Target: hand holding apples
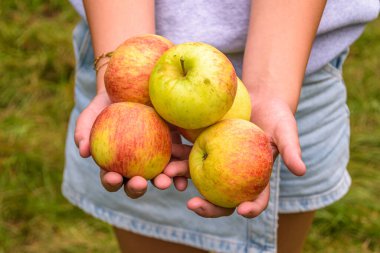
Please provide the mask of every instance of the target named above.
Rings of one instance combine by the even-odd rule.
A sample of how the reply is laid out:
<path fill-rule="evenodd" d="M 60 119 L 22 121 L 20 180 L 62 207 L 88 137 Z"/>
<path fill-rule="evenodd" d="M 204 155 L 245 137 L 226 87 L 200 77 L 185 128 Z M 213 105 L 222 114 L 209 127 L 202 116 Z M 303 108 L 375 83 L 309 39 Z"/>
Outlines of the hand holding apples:
<path fill-rule="evenodd" d="M 156 64 L 150 77 L 149 92 L 153 106 L 162 117 L 179 128 L 183 132 L 198 133 L 208 126 L 213 125 L 202 133 L 199 142 L 211 142 L 210 146 L 218 146 L 209 160 L 206 152 L 196 142 L 191 152 L 190 159 L 190 172 L 196 187 L 206 199 L 219 206 L 233 208 L 245 201 L 251 201 L 258 197 L 268 185 L 272 167 L 272 151 L 269 140 L 261 130 L 249 122 L 251 109 L 250 96 L 239 79 L 240 91 L 238 98 L 236 98 L 236 83 L 237 77 L 231 64 L 222 53 L 210 46 L 203 43 L 185 43 L 173 47 L 164 53 Z M 239 117 L 247 120 L 222 120 L 223 117 L 230 118 Z M 164 171 L 167 175 L 174 176 L 170 166 Z M 240 168 L 244 175 L 238 175 L 238 169 L 234 170 L 234 164 Z M 238 136 L 242 136 L 235 143 L 233 139 Z M 265 157 L 261 163 L 259 159 L 254 159 L 263 156 Z M 232 196 L 226 196 L 231 192 L 237 192 Z M 238 163 L 237 157 L 241 158 L 242 163 Z M 220 136 L 214 133 L 222 130 Z M 229 122 L 225 128 L 219 126 L 225 126 L 224 122 Z M 206 160 L 205 166 L 200 162 Z M 210 136 L 203 139 L 204 134 Z M 223 145 L 231 141 L 231 145 Z M 256 145 L 251 143 L 259 140 Z M 187 174 L 182 172 L 181 176 Z M 235 176 L 239 178 L 234 181 Z"/>
<path fill-rule="evenodd" d="M 123 85 L 120 86 L 124 92 L 115 91 L 117 96 L 110 98 L 105 89 L 104 78 L 104 71 L 107 69 L 102 67 L 97 75 L 97 81 L 98 93 L 84 111 L 79 115 L 76 126 L 75 133 L 75 141 L 79 149 L 79 152 L 82 157 L 90 157 L 90 132 L 96 118 L 103 109 L 111 104 L 111 100 L 115 102 L 119 99 L 123 100 L 126 96 L 132 100 L 142 103 L 149 104 L 148 89 L 148 85 L 149 75 L 143 74 L 149 71 L 149 64 L 151 67 L 155 64 L 146 60 L 149 59 L 157 60 L 158 58 L 165 50 L 173 45 L 170 41 L 160 36 L 148 34 L 132 38 L 119 47 L 120 51 L 116 50 L 109 64 L 113 65 L 113 62 L 119 62 L 120 65 L 116 63 L 117 70 L 110 68 L 108 72 L 114 72 L 115 76 L 109 78 L 107 86 L 110 94 L 115 94 L 111 91 L 114 89 L 118 90 L 117 86 L 120 84 L 120 79 L 129 80 L 133 81 L 127 82 L 127 86 L 132 83 L 136 84 L 132 92 L 124 93 L 129 87 L 123 89 Z M 137 176 L 132 177 L 124 184 L 125 180 L 121 174 L 114 172 L 107 172 L 101 169 L 100 177 L 103 185 L 108 191 L 117 191 L 124 185 L 124 189 L 128 196 L 135 198 L 143 195 L 147 188 L 147 181 L 143 177 Z M 125 71 L 125 67 L 132 62 L 130 58 L 126 61 L 122 61 L 123 56 L 121 52 L 127 48 L 132 49 L 132 54 L 126 57 L 131 57 L 135 60 L 143 59 L 141 63 L 136 65 L 135 71 L 139 68 L 141 76 L 137 72 L 132 73 Z M 164 189 L 170 186 L 170 180 L 161 173 L 153 182 L 157 188 Z M 120 72 L 124 67 L 124 73 L 127 72 L 127 77 L 120 77 Z M 150 42 L 137 45 L 136 41 Z M 146 48 L 148 44 L 153 45 L 150 49 Z M 137 57 L 139 52 L 144 57 Z"/>
<path fill-rule="evenodd" d="M 106 92 L 102 91 L 97 94 L 88 106 L 82 111 L 77 120 L 75 131 L 75 142 L 79 149 L 80 155 L 85 158 L 90 156 L 90 133 L 93 125 L 100 112 L 104 110 L 111 103 Z M 147 189 L 148 185 L 147 180 L 140 176 L 135 176 L 127 180 L 126 182 L 121 174 L 114 172 L 110 172 L 100 169 L 100 179 L 103 186 L 107 191 L 113 192 L 118 190 L 123 187 L 127 195 L 132 198 L 137 198 L 143 195 Z M 163 174 L 159 174 L 152 182 L 158 189 L 165 189 L 169 187 L 171 183 L 170 178 Z M 176 144 L 175 148 L 177 156 L 181 156 L 184 151 Z"/>
<path fill-rule="evenodd" d="M 249 121 L 237 119 L 227 119 L 219 122 L 205 130 L 197 139 L 190 154 L 189 161 L 190 174 L 193 182 L 200 193 L 210 202 L 218 206 L 229 208 L 233 208 L 245 201 L 253 201 L 265 188 L 268 185 L 272 169 L 273 161 L 272 149 L 270 144 L 269 139 L 261 129 Z"/>
<path fill-rule="evenodd" d="M 154 69 L 153 73 L 158 74 L 155 76 L 151 75 L 149 87 L 152 103 L 165 119 L 174 124 L 181 127 L 185 126 L 190 129 L 193 129 L 200 125 L 207 126 L 216 122 L 222 118 L 231 108 L 231 96 L 233 102 L 236 90 L 236 85 L 230 83 L 227 79 L 231 80 L 235 70 L 227 68 L 222 71 L 218 70 L 219 64 L 211 65 L 212 69 L 211 73 L 230 73 L 230 75 L 223 75 L 223 81 L 216 81 L 217 85 L 209 85 L 211 89 L 205 84 L 213 84 L 215 75 L 202 76 L 207 73 L 207 68 L 202 67 L 200 72 L 201 76 L 193 75 L 197 78 L 192 79 L 189 70 L 200 70 L 193 66 L 206 61 L 192 61 L 185 57 L 177 57 L 187 55 L 182 52 L 169 49 L 160 59 Z M 215 217 L 223 215 L 230 214 L 232 209 L 229 207 L 238 205 L 238 213 L 244 216 L 251 217 L 255 216 L 264 209 L 269 197 L 269 185 L 263 183 L 258 185 L 258 191 L 263 190 L 259 195 L 250 195 L 248 202 L 243 199 L 239 200 L 235 203 L 222 203 L 226 200 L 213 200 L 213 196 L 220 194 L 208 194 L 207 192 L 200 190 L 205 196 L 218 205 L 224 206 L 229 208 L 224 208 L 215 205 L 205 200 L 198 198 L 191 199 L 188 203 L 188 207 L 196 212 L 200 215 L 207 217 Z M 168 176 L 175 178 L 175 170 L 180 171 L 176 176 L 186 176 L 186 167 L 181 168 L 169 165 L 164 172 Z M 193 53 L 197 51 L 192 48 L 187 51 L 196 58 Z M 217 190 L 223 192 L 223 188 L 213 187 Z M 216 106 L 206 107 L 208 102 Z M 178 53 L 172 54 L 168 54 L 171 50 Z M 193 43 L 192 46 L 199 46 L 199 43 Z M 172 78 L 170 73 L 175 73 L 174 78 Z M 201 183 L 207 185 L 210 181 Z M 223 65 L 226 61 L 219 61 Z M 170 69 L 174 72 L 165 72 Z M 222 108 L 223 112 L 216 110 Z M 217 172 L 213 175 L 220 174 L 224 174 Z M 186 113 L 180 115 L 181 111 Z M 174 48 L 181 48 L 179 45 Z M 217 118 L 213 113 L 218 114 Z M 200 110 L 198 114 L 195 110 Z M 170 172 L 170 168 L 175 169 Z M 194 172 L 195 177 L 198 172 Z M 181 84 L 190 84 L 184 86 Z M 158 64 L 162 61 L 162 65 Z M 263 178 L 262 182 L 266 182 Z M 175 182 L 176 186 L 179 182 Z M 236 197 L 232 196 L 232 200 Z M 164 57 L 172 56 L 168 58 Z"/>
<path fill-rule="evenodd" d="M 273 156 L 276 157 L 280 152 L 282 160 L 292 173 L 297 176 L 301 176 L 306 172 L 306 168 L 301 158 L 301 152 L 298 139 L 296 120 L 289 105 L 282 100 L 274 96 L 260 96 L 256 95 L 252 102 L 252 114 L 251 121 L 258 125 L 266 134 L 270 139 L 270 143 L 273 150 Z M 199 215 L 205 217 L 218 217 L 232 214 L 234 209 L 217 206 L 200 197 L 196 197 L 188 200 L 188 207 Z M 252 218 L 257 216 L 266 209 L 269 202 L 269 196 L 270 186 L 268 184 L 261 194 L 253 201 L 247 201 L 239 204 L 236 208 L 238 214 L 248 218 Z M 172 176 L 176 175 L 173 172 Z"/>
<path fill-rule="evenodd" d="M 149 180 L 161 173 L 169 161 L 171 152 L 171 140 L 169 128 L 166 124 L 151 107 L 141 104 L 129 102 L 121 102 L 112 104 L 103 110 L 99 115 L 93 125 L 90 136 L 91 150 L 92 157 L 99 166 L 105 170 L 116 172 L 127 178 L 135 176 L 140 176 Z"/>

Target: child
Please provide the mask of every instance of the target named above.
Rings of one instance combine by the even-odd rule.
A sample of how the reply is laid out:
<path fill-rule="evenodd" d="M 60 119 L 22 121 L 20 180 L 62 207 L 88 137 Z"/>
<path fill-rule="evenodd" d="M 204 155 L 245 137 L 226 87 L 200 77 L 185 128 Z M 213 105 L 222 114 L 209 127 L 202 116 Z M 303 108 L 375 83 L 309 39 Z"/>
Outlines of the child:
<path fill-rule="evenodd" d="M 327 1 L 299 1 L 237 0 L 208 1 L 142 0 L 84 1 L 84 8 L 78 0 L 71 0 L 83 19 L 74 32 L 74 45 L 77 61 L 75 95 L 76 105 L 72 113 L 68 131 L 63 193 L 71 202 L 96 217 L 114 226 L 121 249 L 125 252 L 204 252 L 210 250 L 221 252 L 300 252 L 315 211 L 340 199 L 349 190 L 350 178 L 346 169 L 349 157 L 349 114 L 346 103 L 346 92 L 341 72 L 347 49 L 361 34 L 366 23 L 377 17 L 379 10 L 379 0 Z M 255 201 L 242 203 L 236 210 L 217 207 L 199 197 L 191 181 L 187 182 L 188 169 L 186 160 L 190 149 L 187 145 L 173 144 L 172 156 L 177 160 L 169 164 L 163 173 L 153 180 L 154 188 L 139 176 L 131 179 L 123 186 L 128 198 L 119 190 L 123 185 L 123 178 L 116 173 L 100 171 L 91 158 L 84 159 L 79 156 L 89 157 L 89 132 L 96 117 L 110 102 L 104 88 L 104 67 L 95 72 L 91 69 L 94 58 L 113 50 L 128 37 L 146 33 L 157 33 L 176 43 L 191 41 L 202 41 L 215 46 L 229 57 L 250 93 L 252 100 L 252 121 L 263 129 L 272 139 L 275 154 L 280 154 L 274 165 L 270 185 Z M 172 179 L 178 191 L 170 186 Z M 108 60 L 102 57 L 99 66 Z M 178 139 L 178 133 L 173 132 L 174 139 Z M 206 219 L 198 216 L 214 218 Z"/>

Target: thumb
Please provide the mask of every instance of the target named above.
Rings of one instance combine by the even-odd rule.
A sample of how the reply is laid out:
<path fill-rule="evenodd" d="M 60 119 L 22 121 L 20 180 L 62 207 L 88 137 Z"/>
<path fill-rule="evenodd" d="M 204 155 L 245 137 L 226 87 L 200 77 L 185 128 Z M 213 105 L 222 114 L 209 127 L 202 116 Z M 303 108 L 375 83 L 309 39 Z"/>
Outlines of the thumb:
<path fill-rule="evenodd" d="M 276 129 L 273 136 L 273 140 L 278 150 L 281 155 L 284 162 L 287 167 L 294 175 L 301 176 L 306 173 L 306 167 L 301 157 L 301 150 L 299 142 L 296 120 L 293 116 L 289 116 L 288 119 L 284 119 L 282 122 Z"/>
<path fill-rule="evenodd" d="M 80 155 L 85 158 L 90 156 L 90 141 L 89 143 L 91 129 L 97 117 L 104 108 L 110 104 L 108 97 L 104 92 L 104 94 L 100 94 L 95 97 L 87 107 L 79 116 L 77 120 L 75 129 L 74 138 L 76 144 L 79 149 Z"/>
<path fill-rule="evenodd" d="M 87 107 L 79 116 L 77 120 L 75 129 L 74 138 L 76 144 L 79 150 L 80 155 L 85 158 L 90 156 L 90 146 L 89 141 L 91 129 L 97 115 L 93 114 Z"/>

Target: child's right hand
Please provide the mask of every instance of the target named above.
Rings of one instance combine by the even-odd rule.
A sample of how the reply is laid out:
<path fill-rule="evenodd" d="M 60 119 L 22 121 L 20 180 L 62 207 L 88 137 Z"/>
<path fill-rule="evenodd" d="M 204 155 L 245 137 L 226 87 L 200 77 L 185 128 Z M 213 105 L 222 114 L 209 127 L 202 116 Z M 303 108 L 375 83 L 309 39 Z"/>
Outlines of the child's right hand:
<path fill-rule="evenodd" d="M 97 117 L 104 108 L 111 104 L 110 100 L 105 90 L 98 93 L 87 107 L 79 116 L 76 123 L 74 138 L 80 154 L 84 158 L 90 157 L 90 133 L 93 125 Z M 100 179 L 103 186 L 107 191 L 114 192 L 119 190 L 123 186 L 126 194 L 131 198 L 139 198 L 146 192 L 148 185 L 147 180 L 142 177 L 138 176 L 133 177 L 127 180 L 120 174 L 115 172 L 110 172 L 100 169 Z M 169 165 L 176 168 L 186 166 L 187 162 L 185 160 L 190 152 L 190 147 L 180 144 L 180 140 L 179 133 L 173 129 L 171 133 L 173 142 L 172 149 L 172 159 Z M 187 185 L 187 179 L 184 177 L 177 177 L 173 179 L 164 174 L 160 174 L 152 180 L 153 185 L 159 189 L 163 190 L 169 188 L 173 180 L 178 190 L 184 190 Z"/>

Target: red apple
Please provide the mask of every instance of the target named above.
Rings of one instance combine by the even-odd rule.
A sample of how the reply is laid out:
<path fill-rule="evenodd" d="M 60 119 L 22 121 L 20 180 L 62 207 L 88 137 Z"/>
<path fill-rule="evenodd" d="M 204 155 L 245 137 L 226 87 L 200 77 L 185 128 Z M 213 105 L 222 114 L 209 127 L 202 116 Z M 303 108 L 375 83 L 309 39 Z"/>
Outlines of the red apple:
<path fill-rule="evenodd" d="M 113 52 L 107 67 L 104 78 L 106 90 L 112 102 L 121 102 L 125 101 L 134 102 L 151 105 L 149 94 L 149 78 L 155 64 L 162 54 L 171 47 L 173 46 L 173 43 L 161 36 L 151 34 L 147 34 L 129 38 Z"/>
<path fill-rule="evenodd" d="M 261 129 L 249 121 L 238 119 L 227 119 L 219 122 L 206 129 L 196 140 L 189 156 L 189 163 L 190 173 L 193 183 L 198 190 L 207 200 L 216 205 L 229 208 L 233 208 L 245 201 L 252 201 L 260 194 L 269 183 L 273 162 L 272 148 L 269 139 Z"/>
<path fill-rule="evenodd" d="M 90 136 L 91 154 L 96 163 L 104 170 L 117 172 L 128 178 L 135 176 L 141 176 L 149 180 L 161 173 L 169 161 L 171 154 L 171 139 L 168 125 L 162 120 L 152 107 L 137 103 L 127 102 L 121 102 L 112 104 L 104 109 L 99 115 L 93 125 Z"/>

